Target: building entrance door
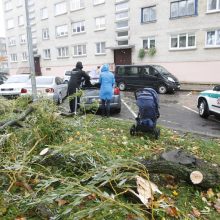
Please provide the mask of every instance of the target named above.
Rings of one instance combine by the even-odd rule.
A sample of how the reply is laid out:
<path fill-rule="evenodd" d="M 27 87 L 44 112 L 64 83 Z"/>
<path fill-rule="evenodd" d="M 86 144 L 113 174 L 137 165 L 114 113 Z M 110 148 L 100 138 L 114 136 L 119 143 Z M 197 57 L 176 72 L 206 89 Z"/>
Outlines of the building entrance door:
<path fill-rule="evenodd" d="M 41 71 L 40 62 L 40 57 L 34 57 L 35 72 L 36 76 L 38 76 L 42 75 Z"/>
<path fill-rule="evenodd" d="M 131 55 L 131 49 L 116 49 L 118 50 L 114 50 L 114 61 L 115 65 L 130 65 L 132 64 Z"/>

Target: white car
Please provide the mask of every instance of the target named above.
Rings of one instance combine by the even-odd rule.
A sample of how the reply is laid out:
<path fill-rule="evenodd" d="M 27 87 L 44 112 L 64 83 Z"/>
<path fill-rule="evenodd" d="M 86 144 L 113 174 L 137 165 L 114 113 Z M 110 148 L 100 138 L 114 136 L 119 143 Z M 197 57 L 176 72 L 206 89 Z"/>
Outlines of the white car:
<path fill-rule="evenodd" d="M 64 82 L 67 83 L 69 82 L 71 75 L 71 71 L 65 71 L 64 76 Z"/>
<path fill-rule="evenodd" d="M 209 115 L 214 115 L 218 117 L 220 117 L 220 85 L 218 85 L 214 87 L 213 90 L 207 90 L 200 93 L 198 97 L 198 101 L 197 106 L 199 110 L 199 115 L 204 118 L 208 118 Z"/>
<path fill-rule="evenodd" d="M 29 79 L 30 75 L 28 74 L 23 74 L 19 75 L 13 75 L 8 78 L 4 84 L 0 85 L 0 95 L 6 97 L 16 97 L 21 95 L 21 89 L 25 86 Z"/>
<path fill-rule="evenodd" d="M 40 97 L 45 97 L 54 100 L 56 103 L 61 104 L 63 100 L 67 95 L 67 91 L 68 85 L 64 83 L 62 79 L 60 77 L 52 76 L 37 76 L 36 78 L 37 96 Z M 32 93 L 31 80 L 29 80 L 27 85 L 26 86 L 22 88 L 21 95 L 32 95 Z"/>

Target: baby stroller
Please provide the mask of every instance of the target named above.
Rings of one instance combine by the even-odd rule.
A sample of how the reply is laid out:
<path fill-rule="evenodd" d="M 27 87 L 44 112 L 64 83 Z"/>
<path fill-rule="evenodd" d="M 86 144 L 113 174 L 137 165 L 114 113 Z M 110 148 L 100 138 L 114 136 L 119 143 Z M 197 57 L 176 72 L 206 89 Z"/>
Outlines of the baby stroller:
<path fill-rule="evenodd" d="M 155 90 L 150 88 L 143 88 L 135 91 L 134 96 L 135 94 L 136 103 L 139 108 L 138 116 L 136 119 L 136 125 L 133 125 L 130 129 L 130 133 L 133 137 L 137 132 L 141 131 L 142 132 L 151 133 L 156 137 L 154 138 L 158 139 L 160 135 L 160 129 L 156 127 L 156 122 L 160 115 L 159 112 L 159 101 L 158 96 Z"/>

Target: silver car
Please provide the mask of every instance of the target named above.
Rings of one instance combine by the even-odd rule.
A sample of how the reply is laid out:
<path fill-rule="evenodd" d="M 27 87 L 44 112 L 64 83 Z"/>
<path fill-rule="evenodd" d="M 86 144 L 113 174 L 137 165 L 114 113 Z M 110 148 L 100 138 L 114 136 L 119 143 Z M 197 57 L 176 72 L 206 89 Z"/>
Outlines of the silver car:
<path fill-rule="evenodd" d="M 13 75 L 8 78 L 4 84 L 0 85 L 0 95 L 6 97 L 16 97 L 21 95 L 21 91 L 24 86 L 25 86 L 29 79 L 29 74 L 23 74 L 19 75 Z"/>
<path fill-rule="evenodd" d="M 83 95 L 81 99 L 81 104 L 85 105 L 85 108 L 88 109 L 93 103 L 97 102 L 99 105 L 99 110 L 101 107 L 101 101 L 99 95 L 99 90 L 98 88 L 94 88 L 90 87 L 92 88 L 85 88 L 83 92 Z M 113 96 L 111 100 L 110 105 L 111 111 L 113 111 L 116 113 L 120 113 L 121 111 L 121 99 L 119 87 L 118 89 L 117 87 L 113 89 Z"/>
<path fill-rule="evenodd" d="M 60 77 L 52 76 L 37 76 L 36 78 L 37 96 L 40 97 L 45 97 L 54 100 L 56 103 L 61 104 L 63 100 L 67 95 L 67 91 L 68 85 L 64 83 L 62 79 Z M 21 95 L 31 95 L 32 93 L 31 80 L 29 80 L 27 85 L 26 86 L 22 88 Z"/>

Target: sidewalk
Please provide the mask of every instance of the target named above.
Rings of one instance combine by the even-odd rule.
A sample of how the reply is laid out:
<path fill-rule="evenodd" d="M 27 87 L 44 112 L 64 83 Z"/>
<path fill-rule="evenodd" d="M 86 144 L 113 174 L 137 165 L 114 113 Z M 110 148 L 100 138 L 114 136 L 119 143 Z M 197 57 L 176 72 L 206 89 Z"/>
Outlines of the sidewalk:
<path fill-rule="evenodd" d="M 214 89 L 212 88 L 216 85 L 212 84 L 204 84 L 188 83 L 181 83 L 181 87 L 180 90 L 183 91 L 199 91 L 197 92 L 211 89 Z"/>

